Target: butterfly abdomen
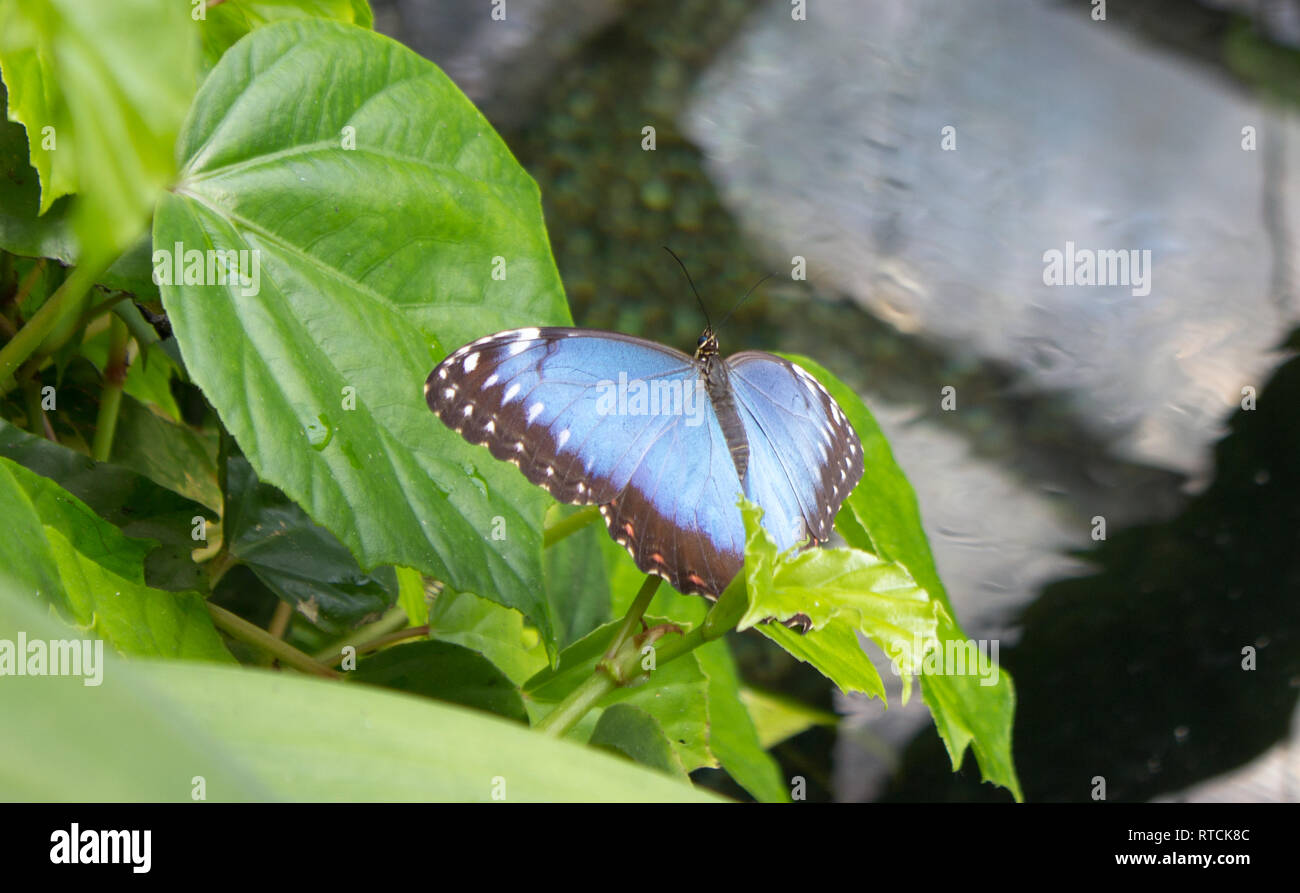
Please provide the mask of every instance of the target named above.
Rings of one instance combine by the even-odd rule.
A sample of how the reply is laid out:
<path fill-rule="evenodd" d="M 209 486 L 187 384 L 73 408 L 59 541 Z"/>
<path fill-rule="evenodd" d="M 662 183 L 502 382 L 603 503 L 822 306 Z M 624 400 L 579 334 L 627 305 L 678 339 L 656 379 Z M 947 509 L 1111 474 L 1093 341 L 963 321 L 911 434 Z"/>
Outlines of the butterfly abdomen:
<path fill-rule="evenodd" d="M 746 479 L 749 457 L 749 445 L 743 422 L 736 407 L 725 364 L 716 356 L 706 360 L 703 374 L 705 385 L 742 486 Z"/>

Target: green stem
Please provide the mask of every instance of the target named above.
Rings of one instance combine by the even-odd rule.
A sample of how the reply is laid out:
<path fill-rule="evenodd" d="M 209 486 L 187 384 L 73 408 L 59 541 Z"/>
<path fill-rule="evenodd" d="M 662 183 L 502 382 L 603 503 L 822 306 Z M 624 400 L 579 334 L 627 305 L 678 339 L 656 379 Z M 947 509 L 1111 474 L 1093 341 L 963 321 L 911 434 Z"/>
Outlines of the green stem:
<path fill-rule="evenodd" d="M 207 570 L 209 591 L 214 591 L 220 581 L 229 570 L 239 563 L 238 559 L 227 550 L 224 541 L 218 550 L 208 561 Z"/>
<path fill-rule="evenodd" d="M 55 434 L 42 406 L 42 387 L 37 362 L 29 361 L 19 369 L 18 379 L 21 383 L 24 394 L 29 428 L 33 434 L 57 442 Z"/>
<path fill-rule="evenodd" d="M 280 600 L 277 605 L 267 629 L 268 634 L 279 640 L 284 640 L 289 624 L 292 618 L 293 608 L 288 602 Z"/>
<path fill-rule="evenodd" d="M 420 634 L 414 633 L 392 639 L 387 638 L 398 633 L 408 633 L 407 626 L 409 619 L 404 609 L 399 606 L 392 609 L 377 621 L 354 631 L 347 636 L 315 654 L 313 659 L 330 666 L 336 666 L 343 659 L 343 649 L 348 646 L 355 647 L 359 653 L 381 646 L 389 641 L 394 641 Z M 428 626 L 409 629 L 423 629 L 427 635 Z"/>
<path fill-rule="evenodd" d="M 98 417 L 91 449 L 91 457 L 98 462 L 107 462 L 110 456 L 122 399 L 127 370 L 126 354 L 129 340 L 127 328 L 119 318 L 112 317 L 110 323 L 110 345 L 104 372 L 105 381 L 101 397 Z"/>
<path fill-rule="evenodd" d="M 133 301 L 124 298 L 112 307 L 112 313 L 122 320 L 139 346 L 142 358 L 148 346 L 160 340 L 157 331 L 145 319 Z"/>
<path fill-rule="evenodd" d="M 561 737 L 577 724 L 603 696 L 617 687 L 630 684 L 642 675 L 640 642 L 645 638 L 635 634 L 636 627 L 642 623 L 643 617 L 661 582 L 659 576 L 647 575 L 604 655 L 596 663 L 591 676 L 563 699 L 558 706 L 534 727 L 550 737 Z M 674 659 L 707 641 L 702 626 L 686 634 L 667 635 L 655 643 L 655 665 Z"/>
<path fill-rule="evenodd" d="M 544 529 L 544 548 L 551 546 L 585 527 L 599 517 L 598 507 L 590 506 Z"/>
<path fill-rule="evenodd" d="M 283 664 L 307 673 L 333 679 L 342 679 L 341 674 L 321 664 L 289 644 L 274 637 L 265 630 L 231 612 L 208 601 L 207 606 L 217 627 L 236 639 L 264 650 Z"/>
<path fill-rule="evenodd" d="M 68 277 L 32 317 L 0 351 L 0 393 L 4 393 L 14 386 L 13 376 L 18 368 L 35 353 L 49 334 L 70 315 L 80 313 L 82 300 L 106 264 L 85 263 L 77 266 Z"/>
<path fill-rule="evenodd" d="M 636 626 L 640 623 L 662 580 L 656 575 L 647 575 L 624 618 L 613 640 L 603 656 L 603 660 L 613 660 L 623 648 L 625 642 L 632 636 Z"/>
<path fill-rule="evenodd" d="M 602 697 L 616 687 L 614 680 L 605 672 L 599 668 L 572 692 L 551 712 L 534 726 L 536 730 L 551 737 L 561 737 L 577 724 Z"/>

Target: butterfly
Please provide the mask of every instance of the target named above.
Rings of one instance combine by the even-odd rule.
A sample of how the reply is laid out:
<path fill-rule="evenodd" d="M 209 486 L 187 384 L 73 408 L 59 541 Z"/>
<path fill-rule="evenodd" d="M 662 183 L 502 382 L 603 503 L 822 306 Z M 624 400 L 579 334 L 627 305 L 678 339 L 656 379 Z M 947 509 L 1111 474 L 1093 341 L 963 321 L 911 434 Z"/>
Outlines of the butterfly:
<path fill-rule="evenodd" d="M 665 578 L 678 591 L 715 599 L 743 567 L 745 531 L 738 503 L 741 493 L 764 510 L 762 524 L 781 549 L 827 541 L 840 506 L 862 477 L 863 455 L 860 439 L 836 401 L 812 375 L 796 364 L 764 351 L 744 351 L 723 359 L 711 325 L 700 336 L 693 356 L 645 339 L 609 331 L 559 327 L 523 328 L 491 334 L 453 351 L 434 368 L 424 385 L 427 403 L 440 420 L 470 442 L 487 446 L 495 458 L 516 464 L 526 477 L 564 503 L 598 506 L 610 535 L 629 552 L 640 571 Z"/>

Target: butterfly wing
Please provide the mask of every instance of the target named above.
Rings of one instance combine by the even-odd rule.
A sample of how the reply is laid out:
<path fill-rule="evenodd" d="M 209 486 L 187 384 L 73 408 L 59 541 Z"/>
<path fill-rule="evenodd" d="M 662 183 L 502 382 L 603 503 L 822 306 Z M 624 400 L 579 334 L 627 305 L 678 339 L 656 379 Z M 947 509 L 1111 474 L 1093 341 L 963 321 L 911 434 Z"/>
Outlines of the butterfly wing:
<path fill-rule="evenodd" d="M 864 464 L 860 439 L 836 402 L 813 376 L 797 365 L 775 355 L 758 351 L 745 351 L 726 359 L 734 400 L 745 428 L 749 449 L 749 463 L 745 481 L 745 496 L 764 509 L 764 526 L 783 550 L 812 537 L 820 543 L 829 539 L 837 511 L 861 478 Z"/>
<path fill-rule="evenodd" d="M 716 595 L 740 567 L 743 557 L 743 528 L 734 502 L 742 489 L 720 427 L 699 382 L 699 369 L 688 355 L 632 336 L 586 329 L 536 328 L 503 332 L 478 340 L 450 354 L 431 373 L 425 385 L 427 403 L 442 421 L 471 442 L 486 445 L 496 458 L 515 463 L 529 480 L 548 489 L 561 502 L 599 505 L 611 536 L 628 550 L 641 571 L 661 575 L 680 591 Z M 636 412 L 631 402 L 610 401 L 611 385 L 633 390 L 636 382 L 679 389 L 680 403 L 658 406 L 659 412 Z M 693 390 L 695 396 L 688 407 L 686 393 Z"/>

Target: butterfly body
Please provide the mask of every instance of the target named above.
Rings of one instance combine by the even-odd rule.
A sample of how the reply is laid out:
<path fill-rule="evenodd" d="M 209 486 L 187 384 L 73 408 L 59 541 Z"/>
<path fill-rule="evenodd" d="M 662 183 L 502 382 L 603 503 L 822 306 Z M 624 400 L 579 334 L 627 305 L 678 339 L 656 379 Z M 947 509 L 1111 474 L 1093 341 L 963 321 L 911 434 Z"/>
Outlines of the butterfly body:
<path fill-rule="evenodd" d="M 862 449 L 856 434 L 831 396 L 805 370 L 775 355 L 752 350 L 721 358 L 715 334 L 706 329 L 693 356 L 643 339 L 612 332 L 571 328 L 526 328 L 486 336 L 451 353 L 432 371 L 424 387 L 428 404 L 444 423 L 473 443 L 485 445 L 496 458 L 515 463 L 529 480 L 542 486 L 563 503 L 598 505 L 611 536 L 628 550 L 641 571 L 662 576 L 679 591 L 715 598 L 743 566 L 744 528 L 737 502 L 742 494 L 764 509 L 764 526 L 782 549 L 829 538 L 836 511 L 862 475 Z"/>

